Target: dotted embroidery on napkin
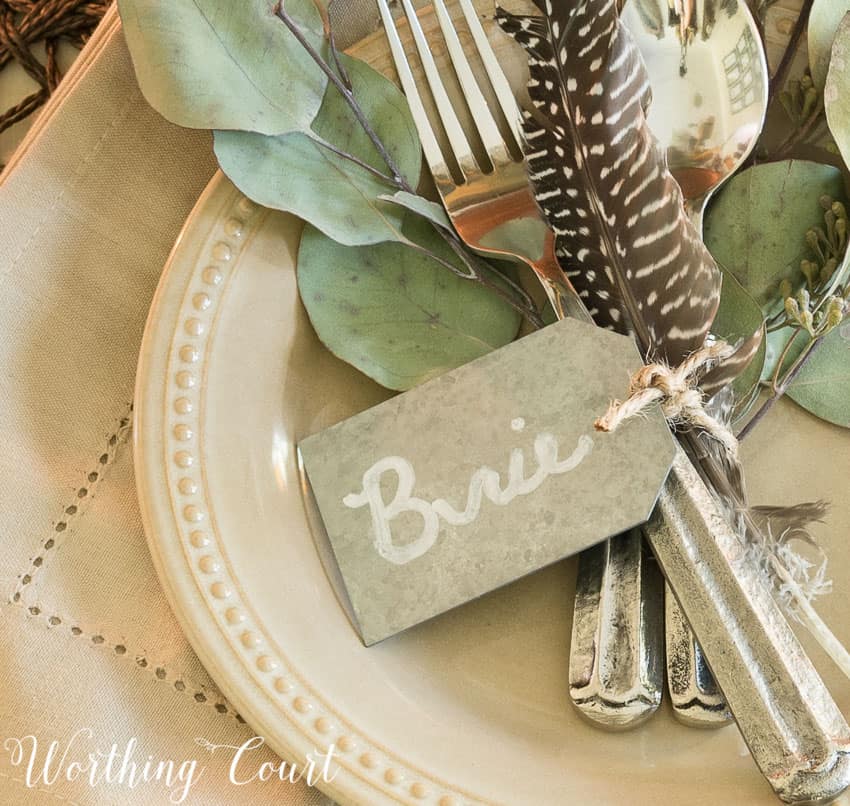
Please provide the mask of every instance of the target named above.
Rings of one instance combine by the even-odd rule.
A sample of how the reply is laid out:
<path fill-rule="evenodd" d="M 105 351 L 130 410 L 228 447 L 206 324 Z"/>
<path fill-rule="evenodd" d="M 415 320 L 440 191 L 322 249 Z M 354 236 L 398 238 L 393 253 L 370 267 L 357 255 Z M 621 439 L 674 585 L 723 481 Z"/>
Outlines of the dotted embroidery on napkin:
<path fill-rule="evenodd" d="M 73 637 L 89 642 L 94 647 L 111 651 L 117 656 L 132 659 L 136 666 L 153 674 L 156 679 L 169 684 L 175 692 L 192 698 L 195 703 L 213 708 L 218 714 L 231 717 L 241 724 L 246 723 L 243 719 L 219 692 L 195 682 L 184 676 L 170 673 L 164 665 L 152 661 L 143 653 L 130 651 L 125 643 L 108 640 L 102 633 L 84 629 L 70 619 L 53 614 L 49 615 L 38 606 L 34 605 L 24 608 L 28 616 L 39 619 L 50 629 L 67 629 Z M 23 604 L 18 605 L 23 608 Z"/>
<path fill-rule="evenodd" d="M 119 420 L 117 427 L 107 438 L 104 451 L 99 456 L 94 467 L 86 473 L 83 485 L 76 489 L 71 503 L 64 507 L 62 514 L 53 527 L 52 533 L 42 543 L 38 553 L 31 561 L 29 569 L 18 577 L 19 582 L 12 596 L 12 602 L 20 602 L 24 588 L 32 583 L 39 570 L 44 566 L 46 556 L 67 537 L 69 526 L 73 525 L 74 520 L 85 510 L 105 476 L 108 468 L 114 461 L 120 447 L 126 442 L 132 427 L 132 416 L 133 406 L 131 402 Z"/>

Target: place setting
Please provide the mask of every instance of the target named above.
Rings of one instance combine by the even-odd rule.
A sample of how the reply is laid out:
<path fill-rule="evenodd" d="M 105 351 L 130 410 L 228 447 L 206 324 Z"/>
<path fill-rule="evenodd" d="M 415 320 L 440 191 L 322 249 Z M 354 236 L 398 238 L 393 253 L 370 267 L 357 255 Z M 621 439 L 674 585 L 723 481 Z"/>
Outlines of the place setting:
<path fill-rule="evenodd" d="M 246 3 L 119 0 L 118 9 L 140 90 L 155 110 L 177 126 L 211 131 L 218 170 L 187 218 L 160 279 L 141 343 L 133 409 L 134 472 L 148 546 L 167 598 L 200 661 L 252 730 L 286 761 L 301 765 L 317 751 L 332 755 L 335 772 L 315 785 L 339 804 L 604 803 L 828 803 L 850 786 L 850 637 L 843 617 L 850 563 L 844 540 L 850 516 L 844 489 L 850 466 L 850 258 L 847 253 L 850 5 L 820 0 L 789 10 L 788 39 L 779 49 L 764 35 L 776 5 L 738 0 L 546 0 L 503 8 L 480 0 L 376 3 L 377 31 L 339 49 L 349 5 L 293 0 Z"/>

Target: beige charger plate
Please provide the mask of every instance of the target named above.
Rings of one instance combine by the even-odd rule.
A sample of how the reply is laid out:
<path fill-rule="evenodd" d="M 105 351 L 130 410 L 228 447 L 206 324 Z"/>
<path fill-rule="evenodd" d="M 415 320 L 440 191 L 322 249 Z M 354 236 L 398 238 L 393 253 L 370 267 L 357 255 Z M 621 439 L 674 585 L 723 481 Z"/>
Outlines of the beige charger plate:
<path fill-rule="evenodd" d="M 316 338 L 298 298 L 294 267 L 301 224 L 294 218 L 255 207 L 219 174 L 200 198 L 173 251 L 152 306 L 141 351 L 136 394 L 135 462 L 141 507 L 152 555 L 173 607 L 202 662 L 256 732 L 288 760 L 299 760 L 334 743 L 339 775 L 322 789 L 342 803 L 447 805 L 488 802 L 534 806 L 549 804 L 774 804 L 774 797 L 756 770 L 735 727 L 707 733 L 679 726 L 665 710 L 635 732 L 609 735 L 581 721 L 568 702 L 567 666 L 574 567 L 563 562 L 371 648 L 363 648 L 336 596 L 317 549 L 315 512 L 305 493 L 296 455 L 297 440 L 383 399 L 387 393 L 329 354 Z M 789 403 L 772 414 L 746 446 L 755 500 L 783 503 L 827 496 L 836 504 L 822 537 L 830 551 L 837 592 L 819 608 L 845 642 L 850 641 L 845 602 L 850 588 L 850 501 L 845 492 L 850 472 L 849 433 L 822 423 Z M 850 707 L 850 686 L 817 654 L 826 677 L 846 713 Z"/>

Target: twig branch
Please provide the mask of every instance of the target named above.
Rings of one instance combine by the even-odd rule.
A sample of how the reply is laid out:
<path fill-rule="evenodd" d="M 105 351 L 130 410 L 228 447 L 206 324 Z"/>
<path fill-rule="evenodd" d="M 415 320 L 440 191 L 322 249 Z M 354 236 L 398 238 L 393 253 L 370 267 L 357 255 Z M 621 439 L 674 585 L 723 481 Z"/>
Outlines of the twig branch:
<path fill-rule="evenodd" d="M 357 120 L 391 173 L 395 184 L 400 188 L 412 193 L 416 193 L 401 173 L 395 161 L 369 122 L 359 104 L 354 97 L 353 92 L 326 62 L 307 39 L 295 21 L 285 10 L 282 2 L 278 2 L 273 11 L 287 27 L 299 43 L 341 94 Z"/>
<path fill-rule="evenodd" d="M 807 24 L 814 0 L 804 0 L 802 7 L 777 69 L 769 81 L 767 107 L 772 105 L 778 93 L 782 91 Z M 819 114 L 817 109 L 803 126 L 794 130 L 773 153 L 767 154 L 768 161 L 776 161 L 806 137 Z M 741 167 L 743 169 L 756 165 L 764 155 L 756 146 Z M 765 39 L 763 19 L 758 13 L 753 13 L 764 45 Z M 763 10 L 765 14 L 770 4 L 765 4 Z"/>
<path fill-rule="evenodd" d="M 803 124 L 792 131 L 789 134 L 775 150 L 771 156 L 773 160 L 777 160 L 785 158 L 791 151 L 796 146 L 805 141 L 808 136 L 818 123 L 823 119 L 822 115 L 824 108 L 822 102 L 819 101 L 817 106 Z"/>
<path fill-rule="evenodd" d="M 802 36 L 806 28 L 814 0 L 804 0 L 803 4 L 780 63 L 769 83 L 769 103 L 772 102 L 777 93 L 782 89 L 795 56 Z"/>
<path fill-rule="evenodd" d="M 505 299 L 510 301 L 510 297 L 501 286 L 501 282 L 505 284 L 523 301 L 525 310 L 520 311 L 537 330 L 544 326 L 544 322 L 533 301 L 526 290 L 506 275 L 499 272 L 487 262 L 473 255 L 453 233 L 444 233 L 450 237 L 446 240 L 455 253 L 478 277 L 484 285 L 493 290 Z M 485 278 L 489 273 L 498 279 L 492 282 Z"/>
<path fill-rule="evenodd" d="M 352 83 L 347 70 L 339 57 L 339 51 L 336 45 L 335 37 L 330 20 L 330 10 L 329 12 L 329 21 L 327 33 L 328 37 L 329 48 L 334 61 L 334 65 L 344 85 L 349 91 L 353 91 Z"/>
<path fill-rule="evenodd" d="M 396 183 L 393 177 L 382 172 L 363 160 L 350 153 L 343 151 L 331 143 L 319 137 L 312 136 L 309 138 L 319 146 L 346 160 L 351 162 L 371 174 L 376 178 L 392 186 L 399 187 Z"/>
<path fill-rule="evenodd" d="M 771 395 L 766 399 L 741 430 L 737 436 L 739 442 L 743 441 L 783 396 L 822 343 L 825 335 L 821 335 L 813 339 L 805 346 L 803 351 L 780 381 L 774 380 Z M 794 331 L 779 360 L 775 379 L 781 370 L 782 365 L 789 352 L 792 343 L 803 328 L 799 328 Z"/>

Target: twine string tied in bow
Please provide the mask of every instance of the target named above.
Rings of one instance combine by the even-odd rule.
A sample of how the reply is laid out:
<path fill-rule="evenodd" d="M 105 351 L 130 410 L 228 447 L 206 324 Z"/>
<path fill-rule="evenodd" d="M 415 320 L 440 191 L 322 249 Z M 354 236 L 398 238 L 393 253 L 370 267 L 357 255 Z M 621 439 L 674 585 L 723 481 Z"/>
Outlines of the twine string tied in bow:
<path fill-rule="evenodd" d="M 703 394 L 696 385 L 702 371 L 731 355 L 736 349 L 721 340 L 696 351 L 686 358 L 675 368 L 659 362 L 642 366 L 631 378 L 628 398 L 624 401 L 615 400 L 609 406 L 606 412 L 593 423 L 597 431 L 613 432 L 626 420 L 637 415 L 654 403 L 659 402 L 665 418 L 672 424 L 686 424 L 702 429 L 719 442 L 732 460 L 737 460 L 738 450 L 738 441 L 729 426 L 711 415 L 706 409 Z"/>

